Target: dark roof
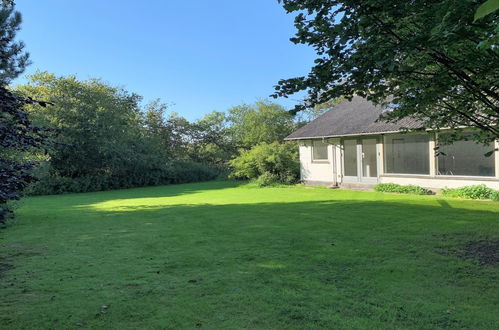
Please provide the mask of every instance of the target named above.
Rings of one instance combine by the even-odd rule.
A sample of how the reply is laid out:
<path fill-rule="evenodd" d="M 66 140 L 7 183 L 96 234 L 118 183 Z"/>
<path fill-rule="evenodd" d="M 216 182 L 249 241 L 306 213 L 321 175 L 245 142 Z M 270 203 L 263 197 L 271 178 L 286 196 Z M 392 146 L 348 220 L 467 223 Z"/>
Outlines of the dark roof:
<path fill-rule="evenodd" d="M 381 114 L 384 108 L 377 106 L 363 98 L 354 95 L 352 101 L 344 101 L 325 113 L 285 138 L 285 140 L 305 139 L 310 138 L 335 137 L 350 135 L 356 135 L 380 133 L 395 132 L 400 131 L 404 128 L 411 129 L 419 128 L 422 126 L 420 122 L 412 118 L 405 118 L 395 123 L 390 123 L 383 121 L 376 121 Z"/>

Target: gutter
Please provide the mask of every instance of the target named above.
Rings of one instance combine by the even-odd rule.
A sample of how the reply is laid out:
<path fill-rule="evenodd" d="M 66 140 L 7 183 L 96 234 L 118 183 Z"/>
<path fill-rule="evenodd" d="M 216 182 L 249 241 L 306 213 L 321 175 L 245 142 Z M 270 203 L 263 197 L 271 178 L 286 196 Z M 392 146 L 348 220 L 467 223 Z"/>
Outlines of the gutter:
<path fill-rule="evenodd" d="M 291 138 L 287 137 L 283 139 L 286 141 L 301 140 L 316 139 L 335 138 L 349 136 L 361 136 L 370 135 L 391 134 L 395 133 L 408 132 L 405 130 L 396 130 L 394 131 L 382 131 L 378 132 L 360 133 L 343 134 L 339 135 L 314 136 L 310 137 L 301 137 Z M 451 130 L 451 128 L 448 128 L 434 129 L 429 128 L 424 130 L 427 132 L 433 132 L 438 131 Z M 467 126 L 459 126 L 454 129 L 463 129 L 468 128 Z M 411 130 L 409 130 L 410 134 Z"/>

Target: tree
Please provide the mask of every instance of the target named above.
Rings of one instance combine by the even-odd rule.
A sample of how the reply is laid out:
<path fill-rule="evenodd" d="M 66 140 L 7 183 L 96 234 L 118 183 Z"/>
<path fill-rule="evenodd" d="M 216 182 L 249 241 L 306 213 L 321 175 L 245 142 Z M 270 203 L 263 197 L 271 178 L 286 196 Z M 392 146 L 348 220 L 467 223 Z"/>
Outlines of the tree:
<path fill-rule="evenodd" d="M 48 103 L 36 101 L 30 98 L 22 98 L 13 94 L 6 86 L 14 78 L 24 71 L 25 67 L 28 63 L 28 54 L 23 51 L 24 43 L 14 41 L 16 33 L 19 29 L 21 21 L 21 14 L 15 11 L 13 1 L 4 1 L 0 10 L 0 136 L 0 223 L 4 223 L 11 213 L 11 209 L 8 205 L 9 201 L 20 199 L 22 191 L 32 182 L 37 179 L 30 172 L 35 163 L 27 160 L 26 153 L 40 150 L 45 146 L 47 138 L 47 131 L 33 124 L 24 108 L 25 104 L 37 104 L 45 107 Z"/>
<path fill-rule="evenodd" d="M 231 125 L 230 129 L 235 144 L 239 147 L 248 149 L 257 144 L 264 142 L 270 143 L 276 141 L 281 141 L 295 129 L 295 124 L 293 120 L 293 116 L 280 105 L 266 101 L 259 101 L 252 105 L 244 105 L 236 106 L 228 110 L 228 119 Z"/>
<path fill-rule="evenodd" d="M 421 120 L 425 127 L 437 129 L 467 126 L 477 128 L 474 138 L 483 142 L 499 138 L 499 50 L 498 46 L 482 47 L 495 33 L 499 18 L 496 12 L 473 23 L 473 15 L 480 3 L 476 1 L 443 1 L 349 0 L 345 1 L 329 0 L 281 0 L 288 13 L 298 12 L 294 22 L 298 32 L 292 41 L 313 46 L 318 56 L 308 76 L 278 81 L 274 97 L 285 97 L 302 90 L 308 91 L 307 104 L 296 106 L 295 112 L 323 103 L 338 97 L 352 98 L 355 94 L 391 108 L 383 117 L 387 120 L 395 120 L 409 116 L 413 116 Z"/>
<path fill-rule="evenodd" d="M 57 130 L 59 143 L 49 150 L 50 164 L 57 175 L 72 178 L 106 175 L 130 175 L 130 171 L 139 172 L 158 165 L 161 160 L 155 147 L 148 135 L 142 120 L 142 113 L 139 104 L 141 97 L 125 90 L 108 85 L 97 79 L 81 81 L 74 76 L 60 77 L 44 72 L 39 72 L 29 76 L 26 84 L 17 87 L 18 94 L 46 100 L 56 105 L 45 108 L 28 106 L 32 118 L 43 125 Z"/>
<path fill-rule="evenodd" d="M 232 169 L 231 177 L 237 179 L 245 179 L 256 180 L 257 185 L 265 186 L 277 183 L 286 184 L 296 183 L 299 179 L 300 169 L 298 151 L 294 143 L 281 143 L 276 141 L 271 143 L 261 143 L 248 150 L 242 150 L 239 156 L 230 161 Z"/>
<path fill-rule="evenodd" d="M 224 112 L 212 111 L 199 120 L 192 124 L 193 132 L 195 136 L 195 142 L 192 146 L 189 153 L 191 159 L 200 162 L 221 165 L 226 165 L 229 160 L 237 154 L 237 147 L 235 146 L 229 125 L 230 125 L 228 117 Z"/>
<path fill-rule="evenodd" d="M 11 81 L 13 79 L 19 76 L 29 64 L 29 54 L 24 51 L 25 46 L 22 41 L 15 41 L 15 37 L 20 28 L 22 21 L 22 17 L 20 13 L 15 10 L 13 1 L 7 1 L 3 0 L 0 9 L 0 86 L 7 86 Z"/>
<path fill-rule="evenodd" d="M 47 103 L 19 97 L 15 95 L 4 87 L 0 85 L 0 106 L 1 110 L 0 117 L 0 223 L 5 222 L 11 213 L 11 209 L 7 203 L 12 200 L 17 200 L 22 197 L 21 193 L 28 185 L 36 180 L 31 171 L 36 162 L 27 160 L 26 154 L 30 152 L 38 151 L 47 146 L 48 135 L 48 131 L 40 127 L 33 125 L 23 107 L 27 104 L 35 104 L 45 107 Z"/>

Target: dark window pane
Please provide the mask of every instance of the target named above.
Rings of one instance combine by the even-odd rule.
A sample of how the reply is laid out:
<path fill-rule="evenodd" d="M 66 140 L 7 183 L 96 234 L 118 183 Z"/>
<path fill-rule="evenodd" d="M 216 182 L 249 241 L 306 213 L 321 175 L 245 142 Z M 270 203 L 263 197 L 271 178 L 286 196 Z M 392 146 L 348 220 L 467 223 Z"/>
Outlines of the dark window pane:
<path fill-rule="evenodd" d="M 443 175 L 483 176 L 495 176 L 495 162 L 494 155 L 485 158 L 485 153 L 492 151 L 494 147 L 493 143 L 486 145 L 478 144 L 473 141 L 457 141 L 449 145 L 441 145 L 439 149 L 438 164 L 438 174 Z"/>
<path fill-rule="evenodd" d="M 399 135 L 389 135 L 385 137 L 385 144 L 384 148 L 385 156 L 385 173 L 402 174 L 429 174 L 429 136 L 426 134 L 401 134 Z"/>

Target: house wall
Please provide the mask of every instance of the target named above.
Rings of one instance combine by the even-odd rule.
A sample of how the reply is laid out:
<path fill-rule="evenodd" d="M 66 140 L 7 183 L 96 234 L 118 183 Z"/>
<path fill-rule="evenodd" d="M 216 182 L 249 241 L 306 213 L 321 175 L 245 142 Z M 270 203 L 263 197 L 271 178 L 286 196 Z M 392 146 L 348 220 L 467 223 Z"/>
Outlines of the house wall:
<path fill-rule="evenodd" d="M 499 189 L 499 180 L 495 179 L 465 178 L 460 179 L 452 177 L 447 177 L 443 178 L 439 177 L 422 177 L 400 176 L 382 175 L 379 179 L 379 183 L 394 183 L 404 185 L 410 184 L 432 189 L 452 188 L 456 188 L 460 187 L 473 185 L 484 184 L 489 187 L 493 189 Z"/>
<path fill-rule="evenodd" d="M 301 180 L 308 184 L 315 185 L 328 185 L 335 184 L 334 171 L 333 166 L 335 162 L 333 155 L 333 145 L 328 146 L 328 161 L 312 161 L 312 140 L 303 140 L 298 142 L 299 144 L 300 166 L 300 170 Z"/>
<path fill-rule="evenodd" d="M 494 189 L 499 189 L 499 151 L 494 152 L 496 177 L 476 177 L 468 176 L 464 177 L 440 176 L 436 175 L 435 166 L 435 157 L 430 157 L 430 175 L 420 175 L 390 174 L 384 173 L 384 142 L 380 135 L 372 135 L 370 136 L 363 136 L 359 138 L 378 137 L 378 183 L 384 183 L 411 184 L 433 189 L 452 188 L 482 184 Z M 343 166 L 341 140 L 340 138 L 332 138 L 323 140 L 329 144 L 328 149 L 328 161 L 322 161 L 318 162 L 312 160 L 312 140 L 302 140 L 298 142 L 299 146 L 300 158 L 301 178 L 306 184 L 317 185 L 333 185 L 342 183 L 342 172 Z M 428 147 L 432 156 L 435 145 L 435 137 L 431 133 Z M 499 148 L 499 142 L 496 142 L 495 146 L 497 151 Z"/>

